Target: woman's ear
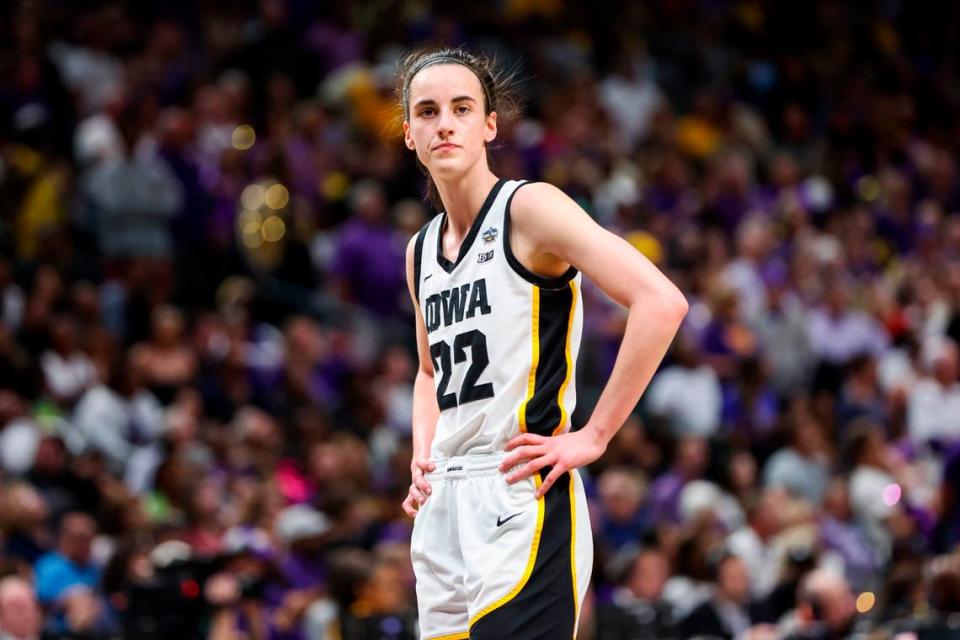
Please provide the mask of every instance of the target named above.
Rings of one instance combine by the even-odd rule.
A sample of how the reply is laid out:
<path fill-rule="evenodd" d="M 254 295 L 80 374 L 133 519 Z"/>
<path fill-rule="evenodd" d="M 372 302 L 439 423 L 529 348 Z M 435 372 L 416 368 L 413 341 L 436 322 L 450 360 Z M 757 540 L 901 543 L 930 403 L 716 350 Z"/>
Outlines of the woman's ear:
<path fill-rule="evenodd" d="M 492 112 L 486 116 L 484 140 L 488 143 L 493 141 L 497 135 L 497 112 Z"/>
<path fill-rule="evenodd" d="M 415 144 L 413 139 L 410 133 L 410 127 L 409 122 L 405 120 L 402 126 L 403 126 L 404 142 L 407 148 L 411 150 L 415 150 Z"/>

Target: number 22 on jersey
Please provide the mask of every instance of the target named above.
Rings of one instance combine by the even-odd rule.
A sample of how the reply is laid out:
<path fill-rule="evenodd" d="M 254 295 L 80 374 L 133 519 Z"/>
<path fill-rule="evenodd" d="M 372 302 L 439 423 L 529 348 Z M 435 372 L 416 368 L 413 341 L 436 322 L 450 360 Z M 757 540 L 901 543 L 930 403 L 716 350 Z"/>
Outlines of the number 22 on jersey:
<path fill-rule="evenodd" d="M 489 363 L 489 359 L 485 335 L 481 331 L 474 329 L 455 336 L 452 348 L 452 364 L 451 360 L 451 347 L 445 340 L 430 345 L 430 353 L 434 368 L 442 373 L 437 389 L 438 406 L 441 411 L 469 402 L 494 397 L 494 391 L 491 383 L 477 385 L 477 381 Z M 471 350 L 470 364 L 465 374 L 459 393 L 448 392 L 453 365 L 467 361 L 466 348 Z"/>

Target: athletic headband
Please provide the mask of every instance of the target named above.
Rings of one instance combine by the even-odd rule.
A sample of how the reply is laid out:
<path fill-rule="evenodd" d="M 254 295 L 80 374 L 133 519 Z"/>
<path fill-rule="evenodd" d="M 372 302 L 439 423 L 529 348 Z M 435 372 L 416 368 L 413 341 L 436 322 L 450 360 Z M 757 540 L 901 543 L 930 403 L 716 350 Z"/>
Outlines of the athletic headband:
<path fill-rule="evenodd" d="M 467 68 L 477 77 L 481 85 L 487 105 L 492 112 L 494 109 L 494 103 L 486 82 L 482 78 L 479 73 L 463 60 L 446 54 L 431 56 L 427 56 L 412 67 L 403 88 L 403 103 L 405 111 L 409 101 L 409 86 L 415 75 L 424 69 L 435 64 L 451 63 L 458 64 Z"/>

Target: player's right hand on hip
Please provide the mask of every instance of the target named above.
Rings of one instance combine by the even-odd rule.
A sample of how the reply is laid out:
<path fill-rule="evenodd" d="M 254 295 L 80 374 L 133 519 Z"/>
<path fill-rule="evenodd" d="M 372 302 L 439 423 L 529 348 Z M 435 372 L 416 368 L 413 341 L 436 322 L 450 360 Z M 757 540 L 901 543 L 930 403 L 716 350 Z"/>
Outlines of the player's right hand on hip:
<path fill-rule="evenodd" d="M 407 496 L 402 505 L 403 509 L 408 516 L 415 517 L 420 507 L 426 500 L 432 490 L 429 483 L 426 479 L 425 475 L 435 469 L 435 464 L 428 459 L 414 459 L 411 464 L 411 470 L 412 480 Z"/>

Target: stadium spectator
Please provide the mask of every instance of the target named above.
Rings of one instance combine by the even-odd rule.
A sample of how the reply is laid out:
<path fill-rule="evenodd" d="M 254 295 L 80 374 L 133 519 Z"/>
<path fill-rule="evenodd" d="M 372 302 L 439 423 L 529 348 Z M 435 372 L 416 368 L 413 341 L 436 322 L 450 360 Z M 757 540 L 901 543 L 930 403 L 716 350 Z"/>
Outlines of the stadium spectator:
<path fill-rule="evenodd" d="M 809 573 L 800 585 L 795 618 L 798 628 L 786 637 L 790 640 L 836 640 L 848 637 L 853 632 L 857 614 L 853 596 L 846 581 L 836 573 L 821 569 Z"/>
<path fill-rule="evenodd" d="M 643 509 L 646 487 L 642 477 L 629 469 L 623 468 L 613 468 L 604 472 L 597 481 L 598 494 L 602 508 L 602 519 L 595 527 L 598 535 L 597 544 L 598 549 L 614 553 L 626 545 L 640 540 L 650 527 L 649 516 Z"/>
<path fill-rule="evenodd" d="M 776 537 L 784 528 L 783 517 L 780 512 L 782 506 L 786 501 L 786 496 L 782 490 L 767 489 L 748 506 L 747 523 L 729 536 L 727 543 L 730 552 L 741 558 L 749 571 L 753 597 L 760 599 L 767 598 L 780 580 L 786 553 L 783 543 Z"/>
<path fill-rule="evenodd" d="M 960 420 L 957 412 L 960 407 L 960 384 L 957 380 L 958 376 L 958 347 L 951 339 L 940 339 L 926 345 L 926 356 L 925 360 L 929 373 L 916 382 L 911 392 L 907 409 L 907 425 L 910 438 L 918 446 L 924 446 L 932 440 L 951 442 L 960 439 Z"/>
<path fill-rule="evenodd" d="M 31 584 L 22 578 L 14 576 L 9 576 L 0 580 L 0 640 L 40 640 L 43 619 L 39 603 Z"/>
<path fill-rule="evenodd" d="M 630 553 L 631 559 L 621 583 L 614 591 L 611 602 L 602 604 L 598 609 L 596 637 L 611 640 L 648 640 L 676 637 L 676 625 L 671 608 L 662 599 L 662 591 L 669 574 L 669 565 L 663 553 L 654 547 L 647 547 Z"/>
<path fill-rule="evenodd" d="M 751 591 L 749 572 L 740 556 L 726 554 L 721 558 L 713 560 L 717 589 L 714 595 L 696 608 L 680 622 L 681 637 L 693 637 L 699 635 L 718 637 L 728 640 L 744 636 L 752 626 L 750 607 Z"/>
<path fill-rule="evenodd" d="M 102 569 L 92 559 L 92 547 L 97 529 L 94 519 L 88 514 L 73 511 L 63 516 L 60 526 L 57 548 L 40 558 L 35 565 L 37 598 L 46 610 L 55 615 L 51 630 L 58 632 L 68 631 L 77 632 L 95 631 L 105 614 L 102 601 L 97 594 Z"/>
<path fill-rule="evenodd" d="M 793 422 L 790 435 L 790 444 L 774 453 L 767 462 L 764 468 L 764 485 L 770 487 L 780 487 L 789 491 L 794 495 L 805 499 L 814 505 L 820 505 L 829 479 L 829 458 L 822 427 L 813 416 L 798 416 Z"/>
<path fill-rule="evenodd" d="M 715 369 L 700 360 L 697 350 L 681 337 L 674 347 L 674 363 L 660 371 L 651 383 L 645 401 L 650 412 L 668 420 L 678 436 L 690 436 L 709 437 L 719 429 L 721 420 L 722 398 L 721 388 Z M 689 401 L 693 397 L 697 398 L 696 402 Z"/>

